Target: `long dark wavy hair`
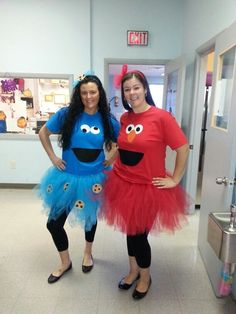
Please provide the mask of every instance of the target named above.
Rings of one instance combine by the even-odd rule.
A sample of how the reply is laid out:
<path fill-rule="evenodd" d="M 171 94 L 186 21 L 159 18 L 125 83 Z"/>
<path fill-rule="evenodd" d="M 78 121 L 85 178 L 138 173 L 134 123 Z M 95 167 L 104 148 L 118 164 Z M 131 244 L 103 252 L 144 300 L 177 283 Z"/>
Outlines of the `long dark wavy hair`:
<path fill-rule="evenodd" d="M 112 142 L 115 142 L 115 136 L 113 127 L 111 121 L 111 117 L 115 118 L 110 112 L 110 111 L 105 91 L 101 82 L 97 76 L 93 75 L 87 75 L 74 87 L 72 95 L 71 100 L 64 123 L 61 130 L 59 138 L 59 145 L 64 149 L 68 148 L 70 144 L 71 135 L 76 121 L 79 119 L 84 110 L 84 106 L 82 102 L 80 93 L 81 91 L 81 86 L 90 82 L 94 83 L 97 85 L 99 93 L 98 112 L 102 113 L 101 114 L 102 122 L 104 133 L 104 139 L 106 150 L 110 151 L 112 146 Z"/>
<path fill-rule="evenodd" d="M 155 104 L 150 91 L 149 85 L 146 78 L 144 74 L 140 71 L 134 70 L 136 71 L 131 71 L 126 73 L 123 77 L 121 81 L 121 91 L 122 103 L 124 108 L 129 111 L 132 111 L 132 107 L 130 105 L 126 100 L 124 94 L 123 86 L 124 82 L 130 79 L 134 78 L 138 79 L 143 86 L 146 91 L 145 98 L 146 102 L 150 105 L 155 106 Z"/>

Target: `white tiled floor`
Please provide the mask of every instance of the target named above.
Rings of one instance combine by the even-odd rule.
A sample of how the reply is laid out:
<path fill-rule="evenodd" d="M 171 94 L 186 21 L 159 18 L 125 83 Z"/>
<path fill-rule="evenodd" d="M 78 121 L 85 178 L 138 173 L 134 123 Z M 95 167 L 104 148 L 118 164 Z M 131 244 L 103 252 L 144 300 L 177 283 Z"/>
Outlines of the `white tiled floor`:
<path fill-rule="evenodd" d="M 117 282 L 128 270 L 125 236 L 106 226 L 103 222 L 99 222 L 94 247 L 94 268 L 90 274 L 82 274 L 81 265 L 84 241 L 83 231 L 79 228 L 71 228 L 67 224 L 67 229 L 70 242 L 70 250 L 73 263 L 73 270 L 67 274 L 59 281 L 51 286 L 47 282 L 47 277 L 57 264 L 57 254 L 49 234 L 45 227 L 46 217 L 41 214 L 41 202 L 37 198 L 34 191 L 23 189 L 0 189 L 0 208 L 1 212 L 0 227 L 0 313 L 39 314 L 77 313 L 82 314 L 90 313 L 109 314 L 115 313 L 130 314 L 134 313 L 181 314 L 211 314 L 236 313 L 236 302 L 229 297 L 224 299 L 217 299 L 214 295 L 197 248 L 198 214 L 189 216 L 189 225 L 174 235 L 168 235 L 150 236 L 150 243 L 152 247 L 152 264 L 151 271 L 153 283 L 147 296 L 142 301 L 134 301 L 131 296 L 133 288 L 126 292 L 117 290 Z"/>

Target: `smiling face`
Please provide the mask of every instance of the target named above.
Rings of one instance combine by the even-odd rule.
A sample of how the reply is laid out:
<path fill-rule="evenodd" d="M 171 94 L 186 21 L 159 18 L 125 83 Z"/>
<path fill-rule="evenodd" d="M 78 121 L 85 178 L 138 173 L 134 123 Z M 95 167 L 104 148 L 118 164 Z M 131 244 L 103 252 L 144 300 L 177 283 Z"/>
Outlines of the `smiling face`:
<path fill-rule="evenodd" d="M 126 100 L 131 106 L 134 112 L 141 112 L 145 111 L 148 104 L 147 103 L 145 97 L 146 90 L 142 84 L 136 77 L 132 77 L 124 82 L 123 84 L 123 88 L 124 96 Z"/>
<path fill-rule="evenodd" d="M 97 112 L 98 110 L 98 105 L 99 99 L 100 97 L 98 88 L 96 84 L 92 82 L 87 82 L 89 83 L 83 84 L 81 85 L 80 89 L 81 99 L 84 106 L 84 111 L 89 114 L 93 114 Z"/>

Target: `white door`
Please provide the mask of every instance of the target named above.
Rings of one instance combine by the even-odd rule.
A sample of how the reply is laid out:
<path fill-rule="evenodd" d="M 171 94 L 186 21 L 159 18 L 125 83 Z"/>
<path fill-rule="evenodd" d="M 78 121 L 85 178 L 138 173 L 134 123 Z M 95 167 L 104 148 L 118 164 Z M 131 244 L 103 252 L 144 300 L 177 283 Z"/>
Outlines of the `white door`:
<path fill-rule="evenodd" d="M 216 178 L 219 177 L 223 178 L 234 179 L 236 166 L 236 107 L 235 103 L 236 95 L 236 40 L 235 36 L 236 32 L 236 23 L 216 37 L 214 71 L 210 110 L 208 122 L 206 140 L 207 144 L 205 152 L 205 157 L 202 187 L 202 200 L 200 213 L 199 232 L 198 244 L 202 256 L 209 276 L 216 295 L 220 297 L 220 292 L 218 291 L 219 281 L 222 264 L 207 241 L 208 216 L 210 212 L 226 212 L 230 210 L 230 204 L 232 203 L 233 185 L 227 184 L 216 185 Z"/>
<path fill-rule="evenodd" d="M 185 63 L 184 58 L 177 58 L 177 59 L 170 61 L 166 64 L 165 71 L 164 89 L 163 96 L 163 108 L 172 114 L 176 119 L 181 127 L 182 116 L 183 100 L 185 80 L 185 75 L 186 67 Z M 174 164 L 176 153 L 169 148 L 167 148 L 166 167 L 168 170 L 172 172 L 174 168 Z"/>

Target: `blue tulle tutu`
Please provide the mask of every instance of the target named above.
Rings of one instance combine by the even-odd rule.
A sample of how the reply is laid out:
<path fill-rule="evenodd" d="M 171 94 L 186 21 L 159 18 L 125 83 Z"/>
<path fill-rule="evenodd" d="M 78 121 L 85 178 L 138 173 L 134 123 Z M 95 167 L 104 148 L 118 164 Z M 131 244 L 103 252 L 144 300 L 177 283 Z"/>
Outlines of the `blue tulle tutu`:
<path fill-rule="evenodd" d="M 44 212 L 48 215 L 50 221 L 58 218 L 61 214 L 65 212 L 69 215 L 68 218 L 69 223 L 73 226 L 79 224 L 87 231 L 90 231 L 92 227 L 97 221 L 97 216 L 100 206 L 102 196 L 103 184 L 107 174 L 101 172 L 97 174 L 77 176 L 63 171 L 60 171 L 54 167 L 52 167 L 44 175 L 39 186 L 38 195 L 43 201 Z"/>

